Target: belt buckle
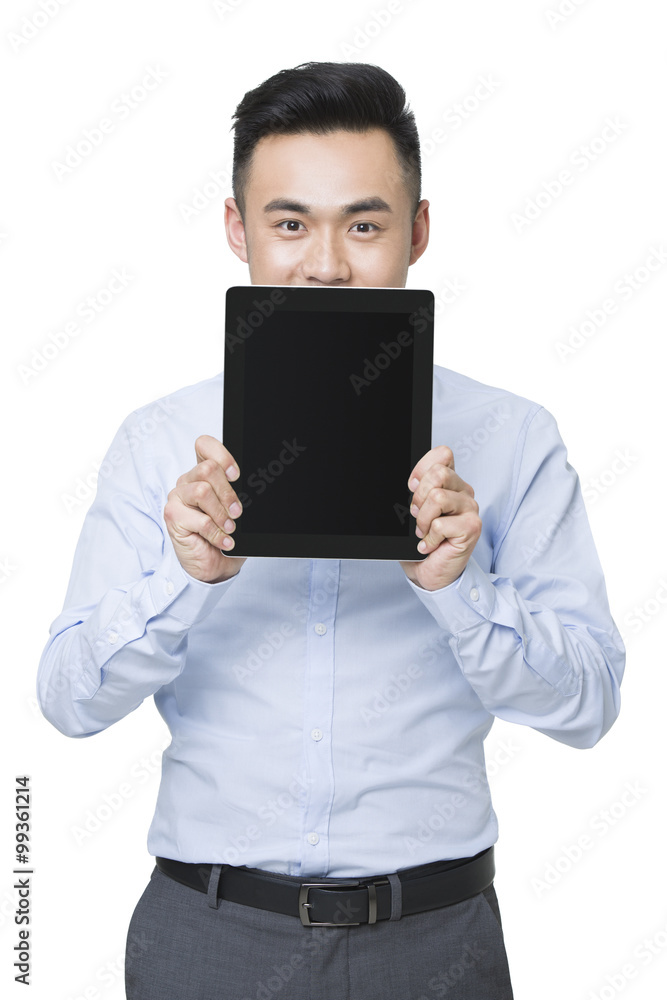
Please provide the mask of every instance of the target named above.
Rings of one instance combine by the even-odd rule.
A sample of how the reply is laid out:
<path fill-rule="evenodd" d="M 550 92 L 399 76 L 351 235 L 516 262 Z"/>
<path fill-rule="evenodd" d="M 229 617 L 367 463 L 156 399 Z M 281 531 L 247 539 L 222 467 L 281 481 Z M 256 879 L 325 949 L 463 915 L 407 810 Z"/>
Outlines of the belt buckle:
<path fill-rule="evenodd" d="M 309 916 L 308 910 L 314 905 L 308 902 L 309 889 L 317 887 L 335 891 L 339 889 L 364 887 L 368 889 L 369 897 L 369 916 L 368 923 L 375 923 L 377 918 L 377 903 L 375 885 L 371 884 L 363 886 L 360 880 L 355 880 L 336 884 L 319 882 L 315 883 L 301 883 L 298 900 L 299 914 L 302 923 L 304 927 L 315 926 L 343 927 L 360 926 L 360 922 L 334 922 L 312 921 Z"/>

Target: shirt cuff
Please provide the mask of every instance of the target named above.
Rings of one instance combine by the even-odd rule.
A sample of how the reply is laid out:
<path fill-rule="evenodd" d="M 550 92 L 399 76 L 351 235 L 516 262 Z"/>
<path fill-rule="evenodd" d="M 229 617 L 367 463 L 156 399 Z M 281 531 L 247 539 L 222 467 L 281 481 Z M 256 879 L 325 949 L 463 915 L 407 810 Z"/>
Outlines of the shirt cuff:
<path fill-rule="evenodd" d="M 437 622 L 439 626 L 453 635 L 479 624 L 483 621 L 490 621 L 495 601 L 495 590 L 488 574 L 471 557 L 461 575 L 449 585 L 433 591 L 426 590 L 406 577 L 410 585 Z"/>
<path fill-rule="evenodd" d="M 159 565 L 149 579 L 149 588 L 156 614 L 166 613 L 187 625 L 191 626 L 203 620 L 213 609 L 232 584 L 238 574 L 218 583 L 210 583 L 196 579 L 184 570 L 171 545 Z"/>

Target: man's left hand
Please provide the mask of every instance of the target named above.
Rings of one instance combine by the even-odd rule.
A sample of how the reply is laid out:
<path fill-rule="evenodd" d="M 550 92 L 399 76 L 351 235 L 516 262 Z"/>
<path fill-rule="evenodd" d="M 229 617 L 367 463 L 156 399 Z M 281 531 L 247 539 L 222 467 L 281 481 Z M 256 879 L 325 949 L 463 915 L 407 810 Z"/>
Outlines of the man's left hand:
<path fill-rule="evenodd" d="M 416 516 L 417 536 L 425 543 L 428 556 L 420 561 L 401 561 L 400 565 L 411 581 L 427 590 L 440 589 L 455 581 L 462 573 L 481 534 L 482 524 L 472 487 L 461 479 L 455 471 L 453 452 L 447 446 L 438 446 L 425 454 L 413 469 L 408 481 L 409 488 L 413 490 L 411 513 Z"/>

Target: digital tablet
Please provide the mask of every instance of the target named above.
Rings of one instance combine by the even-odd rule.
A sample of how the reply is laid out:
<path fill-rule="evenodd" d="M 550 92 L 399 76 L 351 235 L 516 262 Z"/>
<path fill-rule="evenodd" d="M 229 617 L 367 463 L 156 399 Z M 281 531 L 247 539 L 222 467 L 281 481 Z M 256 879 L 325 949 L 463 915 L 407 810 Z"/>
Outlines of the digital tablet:
<path fill-rule="evenodd" d="M 417 550 L 416 521 L 409 511 L 412 494 L 406 483 L 415 464 L 431 448 L 432 414 L 434 296 L 431 291 L 413 289 L 251 285 L 228 288 L 226 300 L 223 421 L 222 441 L 239 465 L 240 476 L 233 484 L 243 508 L 233 533 L 235 547 L 226 555 L 295 558 L 419 560 L 427 557 Z"/>

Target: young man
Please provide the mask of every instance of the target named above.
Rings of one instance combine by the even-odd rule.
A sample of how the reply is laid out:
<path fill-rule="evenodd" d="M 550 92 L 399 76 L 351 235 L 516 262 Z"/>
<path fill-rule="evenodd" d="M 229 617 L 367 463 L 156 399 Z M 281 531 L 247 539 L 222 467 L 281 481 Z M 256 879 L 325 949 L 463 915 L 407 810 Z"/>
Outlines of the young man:
<path fill-rule="evenodd" d="M 141 434 L 148 406 L 129 416 L 112 443 L 114 475 L 101 482 L 82 531 L 64 611 L 54 623 L 40 666 L 38 688 L 43 714 L 69 736 L 94 735 L 152 697 L 172 732 L 147 847 L 158 861 L 128 930 L 126 985 L 129 1000 L 268 997 L 382 1000 L 447 996 L 507 1000 L 513 996 L 492 875 L 497 828 L 484 768 L 483 742 L 496 715 L 576 747 L 592 747 L 617 717 L 625 651 L 613 622 L 578 483 L 551 415 L 533 402 L 434 366 L 432 447 L 405 476 L 414 498 L 415 542 L 429 557 L 415 562 L 244 559 L 233 556 L 235 518 L 242 516 L 234 457 L 221 442 L 222 376 L 186 388 L 159 402 L 163 419 Z M 278 74 L 244 97 L 235 114 L 234 198 L 226 200 L 226 237 L 255 284 L 401 286 L 428 244 L 429 204 L 420 198 L 419 138 L 401 86 L 378 66 L 313 62 Z M 348 503 L 365 503 L 349 480 Z"/>

